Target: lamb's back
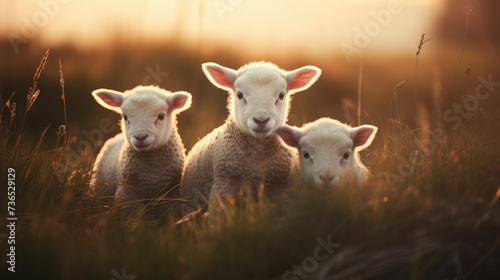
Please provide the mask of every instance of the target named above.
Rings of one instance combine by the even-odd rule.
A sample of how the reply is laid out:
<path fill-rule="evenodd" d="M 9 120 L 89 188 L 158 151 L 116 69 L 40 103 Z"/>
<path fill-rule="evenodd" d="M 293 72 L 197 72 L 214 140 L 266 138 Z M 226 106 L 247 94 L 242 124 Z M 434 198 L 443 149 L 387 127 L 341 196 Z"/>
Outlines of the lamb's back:
<path fill-rule="evenodd" d="M 103 146 L 96 159 L 93 171 L 92 179 L 90 184 L 95 195 L 100 196 L 114 196 L 116 189 L 116 184 L 118 180 L 117 172 L 119 167 L 118 162 L 120 157 L 120 153 L 125 143 L 125 139 L 123 133 L 119 133 L 114 137 L 107 140 Z"/>

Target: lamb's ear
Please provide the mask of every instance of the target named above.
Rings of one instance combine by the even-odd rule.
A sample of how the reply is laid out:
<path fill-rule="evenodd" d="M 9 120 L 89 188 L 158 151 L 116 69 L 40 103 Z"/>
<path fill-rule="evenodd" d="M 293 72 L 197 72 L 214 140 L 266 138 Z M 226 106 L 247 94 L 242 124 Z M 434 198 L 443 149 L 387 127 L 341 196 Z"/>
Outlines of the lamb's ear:
<path fill-rule="evenodd" d="M 175 111 L 175 113 L 179 113 L 191 107 L 192 97 L 190 93 L 183 91 L 178 91 L 180 92 L 175 92 L 170 95 L 167 99 L 167 103 L 169 107 L 169 111 Z"/>
<path fill-rule="evenodd" d="M 284 125 L 279 127 L 276 131 L 276 132 L 280 137 L 283 141 L 283 142 L 289 146 L 299 149 L 299 141 L 302 136 L 302 132 L 299 128 L 286 125 Z"/>
<path fill-rule="evenodd" d="M 121 106 L 124 100 L 123 93 L 116 91 L 108 89 L 97 89 L 92 92 L 93 96 L 100 105 L 106 108 L 114 111 L 121 114 Z"/>
<path fill-rule="evenodd" d="M 202 68 L 204 73 L 210 81 L 213 84 L 218 87 L 230 91 L 234 91 L 234 83 L 237 77 L 237 71 L 230 68 L 224 67 L 212 62 L 202 64 Z"/>
<path fill-rule="evenodd" d="M 370 125 L 364 125 L 353 128 L 351 131 L 351 138 L 353 141 L 353 148 L 360 150 L 364 149 L 369 146 L 372 142 L 378 129 L 377 127 Z"/>
<path fill-rule="evenodd" d="M 310 87 L 313 83 L 317 81 L 317 80 L 321 74 L 321 70 L 317 67 L 313 66 L 305 66 L 287 73 L 285 77 L 287 82 L 287 91 L 292 93 L 304 90 Z"/>

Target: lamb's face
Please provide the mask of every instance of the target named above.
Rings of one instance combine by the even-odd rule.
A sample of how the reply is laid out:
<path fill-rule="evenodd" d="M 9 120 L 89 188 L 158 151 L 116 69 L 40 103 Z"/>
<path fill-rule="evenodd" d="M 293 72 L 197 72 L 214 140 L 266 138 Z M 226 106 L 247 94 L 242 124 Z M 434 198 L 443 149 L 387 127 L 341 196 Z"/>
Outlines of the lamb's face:
<path fill-rule="evenodd" d="M 377 128 L 370 125 L 365 125 L 353 128 L 334 120 L 325 118 L 306 125 L 302 128 L 298 128 L 285 125 L 278 128 L 277 133 L 288 146 L 298 148 L 300 172 L 303 180 L 307 183 L 323 190 L 332 189 L 340 183 L 348 181 L 357 166 L 359 161 L 357 152 L 369 146 L 374 138 Z"/>
<path fill-rule="evenodd" d="M 121 106 L 122 112 L 122 129 L 129 144 L 135 149 L 139 151 L 144 151 L 156 149 L 166 143 L 170 138 L 173 128 L 172 114 L 168 114 L 168 106 L 166 100 L 162 100 L 159 96 L 141 96 L 141 94 L 136 94 L 126 99 Z"/>
<path fill-rule="evenodd" d="M 290 95 L 296 92 L 306 89 L 315 82 L 321 73 L 321 70 L 313 66 L 305 66 L 290 72 L 287 72 L 270 63 L 262 62 L 255 62 L 247 65 L 241 68 L 237 71 L 214 63 L 207 63 L 203 64 L 203 71 L 211 82 L 218 87 L 227 90 L 230 95 L 228 107 L 230 114 L 230 119 L 235 122 L 240 130 L 255 137 L 261 138 L 268 137 L 280 126 L 285 123 L 288 113 Z"/>
<path fill-rule="evenodd" d="M 144 151 L 153 150 L 167 143 L 174 131 L 175 120 L 176 114 L 190 107 L 191 103 L 191 95 L 186 92 L 180 92 L 170 93 L 157 87 L 147 86 L 139 86 L 125 93 L 104 89 L 95 90 L 92 94 L 99 104 L 122 115 L 122 130 L 126 138 L 129 145 L 138 151 Z"/>
<path fill-rule="evenodd" d="M 288 112 L 289 94 L 287 94 L 287 84 L 283 76 L 279 72 L 269 69 L 249 69 L 237 78 L 234 84 L 235 89 L 231 97 L 231 104 L 232 116 L 240 129 L 244 132 L 260 138 L 269 136 L 280 126 L 284 123 Z"/>
<path fill-rule="evenodd" d="M 344 131 L 340 130 L 334 131 L 329 131 L 329 133 L 324 133 L 324 131 L 310 131 L 301 138 L 299 142 L 299 163 L 301 175 L 304 181 L 321 189 L 332 189 L 340 182 L 344 182 L 346 175 L 353 166 L 353 159 L 354 153 L 352 140 Z"/>

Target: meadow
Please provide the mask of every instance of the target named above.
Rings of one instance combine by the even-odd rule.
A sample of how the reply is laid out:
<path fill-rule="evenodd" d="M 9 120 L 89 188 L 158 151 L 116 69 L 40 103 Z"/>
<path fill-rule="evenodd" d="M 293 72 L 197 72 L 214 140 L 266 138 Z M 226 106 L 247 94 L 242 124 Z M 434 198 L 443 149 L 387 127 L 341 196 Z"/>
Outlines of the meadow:
<path fill-rule="evenodd" d="M 157 204 L 175 205 L 180 202 L 157 199 L 139 211 L 124 214 L 123 205 L 113 205 L 110 200 L 91 198 L 88 185 L 94 160 L 103 141 L 119 132 L 118 115 L 100 108 L 89 93 L 100 86 L 122 91 L 144 82 L 157 84 L 169 90 L 186 90 L 193 93 L 193 107 L 179 116 L 179 131 L 188 150 L 202 137 L 226 119 L 226 94 L 210 85 L 201 72 L 200 63 L 210 60 L 235 68 L 247 62 L 224 52 L 196 56 L 177 46 L 120 46 L 114 48 L 84 52 L 68 46 L 60 46 L 47 53 L 31 51 L 20 63 L 19 57 L 5 61 L 1 70 L 2 88 L 0 141 L 1 215 L 3 222 L 8 218 L 8 173 L 15 173 L 15 274 L 8 271 L 6 260 L 0 263 L 2 279 L 367 279 L 497 279 L 500 275 L 500 113 L 496 66 L 474 51 L 464 59 L 435 50 L 426 54 L 426 45 L 416 58 L 412 49 L 403 57 L 366 59 L 360 72 L 359 60 L 348 65 L 339 58 L 324 59 L 319 66 L 325 71 L 317 84 L 294 98 L 289 123 L 298 126 L 324 116 L 335 118 L 350 124 L 369 123 L 380 127 L 374 142 L 361 156 L 373 175 L 365 185 L 343 186 L 331 192 L 318 191 L 293 177 L 289 203 L 282 205 L 270 203 L 260 190 L 241 195 L 220 210 L 215 222 L 208 222 L 203 212 L 182 221 L 175 211 L 157 214 Z M 2 261 L 11 250 L 5 226 L 0 232 Z M 287 69 L 312 64 L 305 59 L 290 61 L 279 58 L 281 68 Z M 361 93 L 361 106 L 358 114 L 357 93 Z M 102 121 L 113 128 L 102 129 Z"/>

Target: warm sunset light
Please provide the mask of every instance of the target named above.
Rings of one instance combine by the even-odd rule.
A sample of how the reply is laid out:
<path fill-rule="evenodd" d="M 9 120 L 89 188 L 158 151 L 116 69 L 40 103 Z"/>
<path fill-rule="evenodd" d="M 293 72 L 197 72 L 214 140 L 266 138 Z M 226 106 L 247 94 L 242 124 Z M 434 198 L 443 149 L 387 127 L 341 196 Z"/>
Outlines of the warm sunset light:
<path fill-rule="evenodd" d="M 31 33 L 39 33 L 42 40 L 48 43 L 71 42 L 88 47 L 98 44 L 110 44 L 117 36 L 129 40 L 180 41 L 190 45 L 198 43 L 212 47 L 227 45 L 234 49 L 245 53 L 284 52 L 297 49 L 305 50 L 309 53 L 331 53 L 355 50 L 399 51 L 414 46 L 416 38 L 425 30 L 430 31 L 442 10 L 442 0 L 394 0 L 319 1 L 214 0 L 125 1 L 55 1 L 4 1 L 2 9 L 5 13 L 0 31 L 4 34 L 11 32 L 19 36 L 30 37 Z"/>
<path fill-rule="evenodd" d="M 93 0 L 0 0 L 0 224 L 0 279 L 142 280 L 153 279 L 281 280 L 368 279 L 500 279 L 500 36 L 499 0 L 147 0 L 143 1 Z"/>

